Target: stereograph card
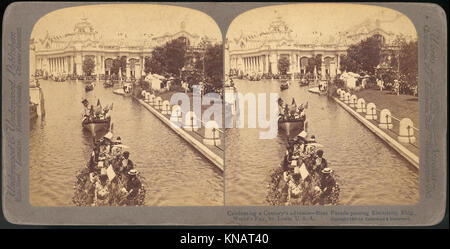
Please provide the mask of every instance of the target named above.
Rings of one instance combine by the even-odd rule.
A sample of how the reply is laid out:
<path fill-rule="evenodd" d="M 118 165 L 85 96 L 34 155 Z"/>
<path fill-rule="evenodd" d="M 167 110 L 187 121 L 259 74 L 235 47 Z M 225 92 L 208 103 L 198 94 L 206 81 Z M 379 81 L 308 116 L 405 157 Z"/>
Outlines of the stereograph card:
<path fill-rule="evenodd" d="M 3 18 L 2 49 L 2 200 L 4 216 L 10 223 L 28 225 L 182 225 L 339 226 L 367 225 L 386 226 L 427 226 L 439 223 L 445 214 L 447 175 L 446 153 L 447 115 L 447 30 L 445 13 L 438 5 L 419 3 L 193 3 L 186 2 L 145 3 L 17 2 L 9 5 Z"/>

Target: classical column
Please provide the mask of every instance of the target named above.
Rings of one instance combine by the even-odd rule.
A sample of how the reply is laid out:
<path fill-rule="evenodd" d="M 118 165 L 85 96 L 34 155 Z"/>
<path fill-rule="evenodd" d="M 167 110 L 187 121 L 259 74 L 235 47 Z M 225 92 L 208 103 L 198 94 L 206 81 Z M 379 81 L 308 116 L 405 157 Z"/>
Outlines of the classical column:
<path fill-rule="evenodd" d="M 103 56 L 101 56 L 101 70 L 102 74 L 105 74 L 105 57 Z"/>
<path fill-rule="evenodd" d="M 141 59 L 141 77 L 145 75 L 145 56 L 142 56 Z"/>
<path fill-rule="evenodd" d="M 74 56 L 73 55 L 69 57 L 70 59 L 70 69 L 69 69 L 71 74 L 75 73 L 73 72 L 74 64 Z"/>
<path fill-rule="evenodd" d="M 68 74 L 69 74 L 73 73 L 71 71 L 71 56 L 67 56 L 67 70 Z"/>
<path fill-rule="evenodd" d="M 252 56 L 252 72 L 253 72 L 257 71 L 255 69 L 256 66 L 255 65 L 256 63 L 255 56 Z"/>
<path fill-rule="evenodd" d="M 326 79 L 325 74 L 325 67 L 324 60 L 324 56 L 322 55 L 321 59 L 322 63 L 321 70 L 321 76 L 322 80 Z"/>
<path fill-rule="evenodd" d="M 264 69 L 265 73 L 268 73 L 269 64 L 269 60 L 268 55 L 263 56 L 265 57 L 265 71 Z"/>
<path fill-rule="evenodd" d="M 136 80 L 139 80 L 141 78 L 142 66 L 142 61 L 139 56 L 137 60 L 140 62 L 137 62 L 136 60 L 135 67 L 135 76 Z"/>
<path fill-rule="evenodd" d="M 279 57 L 278 53 L 274 56 L 274 60 L 272 64 L 272 71 L 274 74 L 278 74 L 278 63 Z"/>
<path fill-rule="evenodd" d="M 336 54 L 337 63 L 336 66 L 336 73 L 339 74 L 341 73 L 340 66 L 340 55 L 338 54 Z"/>
<path fill-rule="evenodd" d="M 130 65 L 128 61 L 128 57 L 127 56 L 126 69 L 126 80 L 129 81 L 130 79 Z"/>
<path fill-rule="evenodd" d="M 330 63 L 330 77 L 333 78 L 336 76 L 336 57 L 333 57 L 333 59 Z"/>
<path fill-rule="evenodd" d="M 250 69 L 249 68 L 249 57 L 246 57 L 246 73 L 248 73 Z"/>
<path fill-rule="evenodd" d="M 264 56 L 262 55 L 260 55 L 260 65 L 261 73 L 264 73 Z"/>
<path fill-rule="evenodd" d="M 258 72 L 262 72 L 262 71 L 261 65 L 262 67 L 261 63 L 262 65 L 261 60 L 261 56 L 258 56 Z"/>
<path fill-rule="evenodd" d="M 245 56 L 243 59 L 244 64 L 243 62 L 244 66 L 244 73 L 247 73 L 247 59 Z"/>
<path fill-rule="evenodd" d="M 82 69 L 82 65 L 81 67 L 82 61 L 81 55 L 77 55 L 75 59 L 76 63 L 76 71 L 77 75 L 81 75 L 83 74 Z"/>
<path fill-rule="evenodd" d="M 259 56 L 254 57 L 256 58 L 256 69 L 259 73 L 260 71 L 260 69 Z"/>

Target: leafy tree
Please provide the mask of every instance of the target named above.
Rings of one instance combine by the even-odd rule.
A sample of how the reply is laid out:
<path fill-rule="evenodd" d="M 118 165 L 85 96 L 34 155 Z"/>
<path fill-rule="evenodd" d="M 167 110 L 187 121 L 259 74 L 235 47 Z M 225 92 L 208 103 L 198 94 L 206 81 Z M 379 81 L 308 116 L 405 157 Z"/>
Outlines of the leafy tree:
<path fill-rule="evenodd" d="M 152 52 L 150 59 L 146 60 L 144 72 L 148 73 L 149 72 L 158 74 L 162 75 L 166 73 L 175 75 L 179 75 L 180 71 L 185 64 L 187 56 L 186 57 L 187 47 L 185 40 L 180 38 L 171 41 L 162 46 L 156 47 Z"/>
<path fill-rule="evenodd" d="M 377 65 L 380 63 L 382 43 L 380 39 L 374 36 L 372 36 L 356 44 L 350 46 L 347 50 L 347 55 L 345 60 L 341 60 L 341 64 L 344 64 L 344 68 L 348 71 L 357 72 L 355 73 L 365 72 L 373 74 Z"/>
<path fill-rule="evenodd" d="M 221 44 L 216 44 L 214 45 L 208 45 L 205 52 L 205 75 L 207 79 L 207 82 L 211 83 L 213 87 L 217 89 L 222 87 L 223 65 L 223 50 Z"/>
<path fill-rule="evenodd" d="M 167 71 L 166 72 L 173 75 L 179 75 L 181 70 L 185 64 L 186 60 L 187 45 L 184 39 L 179 38 L 167 43 L 165 47 L 165 52 L 166 58 L 165 62 Z"/>
<path fill-rule="evenodd" d="M 404 78 L 407 83 L 412 87 L 417 86 L 418 82 L 418 44 L 417 40 L 402 44 L 399 52 L 399 62 L 400 60 L 399 67 L 400 73 Z"/>
<path fill-rule="evenodd" d="M 144 71 L 147 73 L 151 72 L 152 73 L 160 74 L 161 75 L 165 73 L 166 71 L 165 54 L 164 47 L 157 47 L 151 52 L 151 57 L 146 60 L 145 67 Z"/>
<path fill-rule="evenodd" d="M 95 64 L 94 60 L 92 58 L 88 57 L 83 61 L 83 63 L 82 68 L 85 75 L 90 76 L 94 72 Z"/>
<path fill-rule="evenodd" d="M 286 74 L 289 69 L 290 63 L 288 58 L 286 57 L 281 57 L 278 62 L 278 68 L 279 72 L 283 75 L 287 75 Z"/>

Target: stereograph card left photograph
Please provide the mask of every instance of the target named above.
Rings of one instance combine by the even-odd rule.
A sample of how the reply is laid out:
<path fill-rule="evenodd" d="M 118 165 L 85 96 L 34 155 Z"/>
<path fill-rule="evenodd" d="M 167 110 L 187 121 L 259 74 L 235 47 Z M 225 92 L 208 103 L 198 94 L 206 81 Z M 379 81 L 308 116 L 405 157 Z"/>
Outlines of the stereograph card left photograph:
<path fill-rule="evenodd" d="M 22 2 L 9 5 L 3 19 L 2 122 L 3 126 L 2 189 L 3 212 L 8 221 L 15 224 L 84 225 L 316 225 L 325 226 L 348 225 L 433 225 L 441 220 L 445 211 L 446 185 L 446 76 L 446 35 L 445 14 L 439 6 L 431 4 L 309 3 L 66 3 Z"/>
<path fill-rule="evenodd" d="M 142 5 L 100 5 L 95 6 L 67 8 L 50 13 L 40 19 L 34 27 L 30 40 L 30 72 L 33 81 L 30 86 L 30 106 L 32 110 L 30 120 L 30 204 L 38 206 L 96 205 L 117 206 L 127 205 L 172 206 L 210 206 L 223 204 L 223 189 L 222 170 L 205 160 L 181 138 L 173 131 L 164 127 L 171 119 L 181 117 L 181 107 L 170 103 L 173 93 L 185 93 L 191 81 L 197 83 L 207 77 L 207 91 L 219 91 L 221 87 L 221 54 L 221 33 L 211 18 L 200 12 L 179 7 Z M 207 131 L 185 130 L 187 138 L 203 142 Z M 222 152 L 219 138 L 212 150 L 220 157 Z M 212 62 L 219 66 L 217 70 L 205 65 Z M 159 112 L 157 120 L 151 112 Z M 220 138 L 219 128 L 217 124 L 217 134 Z M 195 124 L 201 119 L 194 119 Z"/>

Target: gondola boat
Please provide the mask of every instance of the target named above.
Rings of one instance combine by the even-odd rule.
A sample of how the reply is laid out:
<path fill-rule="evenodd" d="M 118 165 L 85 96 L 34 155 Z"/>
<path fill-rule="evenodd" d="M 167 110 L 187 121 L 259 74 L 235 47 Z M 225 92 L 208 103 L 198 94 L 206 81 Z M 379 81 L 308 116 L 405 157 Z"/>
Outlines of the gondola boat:
<path fill-rule="evenodd" d="M 314 170 L 315 160 L 308 157 L 304 158 L 300 158 L 300 156 L 293 157 L 286 161 L 286 155 L 283 159 L 279 167 L 272 170 L 270 176 L 269 175 L 268 193 L 265 200 L 271 205 L 315 205 L 332 206 L 339 205 L 340 187 L 337 181 L 338 176 L 334 171 L 329 168 L 324 169 L 319 172 Z M 301 181 L 305 181 L 308 177 L 309 184 L 304 185 L 295 202 L 288 201 L 288 196 L 289 182 L 296 173 L 300 175 Z M 331 182 L 335 182 L 330 191 L 324 192 L 317 191 L 317 189 L 321 184 L 322 178 L 325 171 L 329 174 Z M 319 148 L 323 148 L 323 144 L 307 142 L 310 151 L 317 151 Z"/>
<path fill-rule="evenodd" d="M 281 90 L 285 90 L 289 88 L 289 86 L 288 81 L 282 81 L 281 86 L 280 84 L 280 88 Z"/>
<path fill-rule="evenodd" d="M 87 92 L 93 90 L 94 86 L 93 83 L 88 83 L 85 87 L 85 91 Z"/>
<path fill-rule="evenodd" d="M 82 127 L 90 131 L 93 137 L 94 137 L 101 131 L 107 131 L 110 129 L 111 119 L 112 118 L 108 117 L 104 119 L 100 119 L 90 120 L 88 118 L 84 118 L 82 122 Z"/>
<path fill-rule="evenodd" d="M 293 134 L 297 134 L 304 130 L 304 121 L 303 119 L 299 119 L 283 120 L 279 119 L 281 120 L 278 120 L 278 128 L 286 132 L 288 135 Z"/>
<path fill-rule="evenodd" d="M 114 84 L 112 80 L 105 80 L 105 82 L 103 84 L 104 87 L 107 88 L 113 87 Z"/>
<path fill-rule="evenodd" d="M 91 157 L 86 165 L 77 173 L 74 188 L 74 194 L 72 200 L 76 206 L 100 206 L 94 202 L 95 190 L 95 184 L 101 174 L 106 174 L 110 192 L 109 194 L 108 202 L 101 205 L 109 206 L 145 206 L 146 188 L 146 181 L 145 177 L 138 173 L 135 175 L 141 184 L 136 195 L 131 198 L 124 193 L 123 190 L 129 180 L 124 173 L 119 170 L 121 161 L 116 159 L 110 160 L 99 155 L 93 162 Z M 125 145 L 112 142 L 113 138 L 111 135 L 108 139 L 107 136 L 113 133 L 108 133 L 103 137 L 103 141 L 109 140 L 112 147 L 111 151 L 120 155 L 123 151 L 129 147 Z M 111 157 L 117 154 L 110 154 Z M 92 167 L 89 166 L 93 163 Z"/>

